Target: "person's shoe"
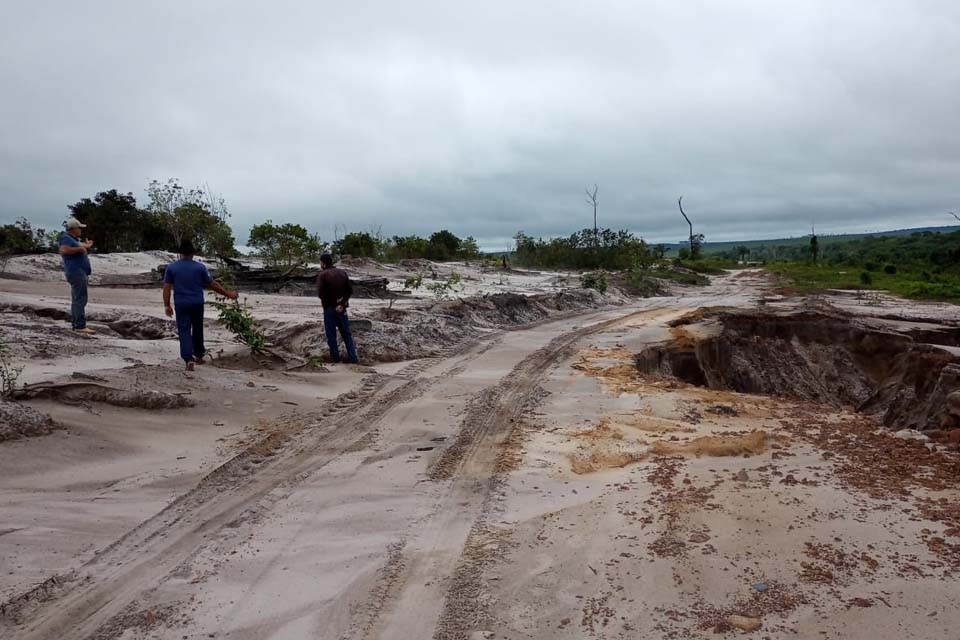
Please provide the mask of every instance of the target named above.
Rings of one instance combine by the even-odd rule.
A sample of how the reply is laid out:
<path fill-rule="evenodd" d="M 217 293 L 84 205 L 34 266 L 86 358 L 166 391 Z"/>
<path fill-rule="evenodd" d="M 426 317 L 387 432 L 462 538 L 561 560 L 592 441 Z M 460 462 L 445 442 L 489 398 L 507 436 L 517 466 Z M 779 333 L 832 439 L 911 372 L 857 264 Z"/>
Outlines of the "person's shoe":
<path fill-rule="evenodd" d="M 190 361 L 192 362 L 187 362 L 185 366 L 185 371 L 190 372 L 194 371 L 194 362 Z"/>
<path fill-rule="evenodd" d="M 205 364 L 204 356 L 202 355 L 200 356 L 195 356 L 194 359 L 194 363 L 200 365 Z"/>
<path fill-rule="evenodd" d="M 90 328 L 86 327 L 82 328 L 73 330 L 74 332 L 86 335 L 89 335 L 96 334 L 96 331 Z"/>

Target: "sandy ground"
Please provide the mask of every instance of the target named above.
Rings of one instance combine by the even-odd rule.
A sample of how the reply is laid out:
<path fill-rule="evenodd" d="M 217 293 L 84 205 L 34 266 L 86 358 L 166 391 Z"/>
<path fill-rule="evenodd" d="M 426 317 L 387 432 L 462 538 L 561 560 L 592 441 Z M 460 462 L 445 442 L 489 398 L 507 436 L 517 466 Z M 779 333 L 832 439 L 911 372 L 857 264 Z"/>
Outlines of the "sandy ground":
<path fill-rule="evenodd" d="M 949 638 L 960 620 L 953 603 L 960 546 L 948 524 L 957 520 L 956 455 L 929 451 L 922 442 L 898 440 L 852 412 L 781 399 L 708 390 L 638 373 L 633 355 L 670 337 L 669 321 L 704 306 L 755 307 L 765 291 L 763 276 L 748 272 L 714 279 L 713 285 L 507 330 L 492 330 L 425 360 L 313 373 L 202 368 L 191 381 L 179 374 L 172 339 L 130 340 L 104 334 L 94 343 L 56 333 L 48 360 L 23 344 L 30 380 L 58 379 L 75 371 L 102 377 L 113 385 L 189 394 L 193 407 L 161 410 L 31 401 L 68 427 L 52 435 L 0 443 L 0 636 L 15 638 L 655 638 L 734 637 L 747 633 L 759 638 Z M 156 291 L 96 289 L 92 307 L 108 315 L 118 309 L 159 318 Z M 5 304 L 63 306 L 61 285 L 0 281 Z M 250 296 L 263 315 L 278 318 L 319 312 L 313 299 Z M 9 311 L 3 329 L 21 337 L 40 335 L 53 320 L 26 320 Z M 922 463 L 888 473 L 877 460 L 895 461 L 894 451 L 913 451 Z M 522 285 L 529 293 L 556 286 L 556 274 L 530 274 Z M 230 349 L 226 336 L 213 332 L 213 340 Z"/>

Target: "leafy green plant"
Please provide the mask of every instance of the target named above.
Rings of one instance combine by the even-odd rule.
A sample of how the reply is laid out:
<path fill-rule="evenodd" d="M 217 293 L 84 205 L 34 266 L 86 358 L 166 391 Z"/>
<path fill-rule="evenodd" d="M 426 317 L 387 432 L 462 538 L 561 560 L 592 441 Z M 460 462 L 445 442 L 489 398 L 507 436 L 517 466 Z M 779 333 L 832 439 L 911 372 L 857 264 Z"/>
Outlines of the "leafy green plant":
<path fill-rule="evenodd" d="M 236 300 L 230 303 L 220 302 L 211 303 L 219 310 L 218 322 L 234 335 L 235 339 L 248 346 L 255 351 L 261 351 L 266 345 L 266 339 L 256 321 L 245 307 Z"/>
<path fill-rule="evenodd" d="M 13 398 L 17 389 L 17 382 L 23 370 L 23 366 L 14 366 L 12 362 L 12 357 L 9 349 L 1 335 L 0 338 L 0 398 L 9 399 Z"/>
<path fill-rule="evenodd" d="M 860 280 L 861 284 L 869 286 L 873 283 L 873 279 L 870 273 L 866 271 L 860 273 Z"/>
<path fill-rule="evenodd" d="M 594 272 L 586 273 L 581 276 L 581 284 L 582 288 L 598 290 L 601 294 L 606 292 L 608 288 L 608 284 L 605 272 L 599 271 L 601 272 Z"/>
<path fill-rule="evenodd" d="M 429 284 L 425 287 L 433 293 L 437 300 L 442 300 L 447 298 L 450 293 L 457 290 L 457 287 L 461 281 L 461 276 L 457 273 L 452 273 L 446 280 Z"/>
<path fill-rule="evenodd" d="M 418 273 L 418 274 L 414 276 L 410 276 L 405 279 L 403 287 L 406 290 L 414 290 L 418 289 L 423 285 L 423 281 L 424 277 L 422 273 Z"/>

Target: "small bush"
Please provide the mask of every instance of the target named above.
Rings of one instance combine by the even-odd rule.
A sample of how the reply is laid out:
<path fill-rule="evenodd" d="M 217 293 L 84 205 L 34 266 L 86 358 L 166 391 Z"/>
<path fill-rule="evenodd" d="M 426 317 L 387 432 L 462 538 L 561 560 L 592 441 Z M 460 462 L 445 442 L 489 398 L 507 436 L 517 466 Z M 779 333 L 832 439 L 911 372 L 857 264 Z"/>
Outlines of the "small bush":
<path fill-rule="evenodd" d="M 872 272 L 877 270 L 879 266 L 879 265 L 873 262 L 872 262 L 867 261 L 864 265 L 865 270 L 869 272 Z"/>
<path fill-rule="evenodd" d="M 581 284 L 582 288 L 598 290 L 601 293 L 605 293 L 608 288 L 608 284 L 605 272 L 589 272 L 591 273 L 586 273 L 581 276 Z"/>
<path fill-rule="evenodd" d="M 889 264 L 885 265 L 883 270 L 885 274 L 893 275 L 897 273 L 897 268 L 895 265 Z"/>
<path fill-rule="evenodd" d="M 17 382 L 23 370 L 23 366 L 13 366 L 10 352 L 2 336 L 0 336 L 0 398 L 7 399 L 11 399 L 15 396 L 17 389 Z"/>
<path fill-rule="evenodd" d="M 418 289 L 422 286 L 424 277 L 422 273 L 418 273 L 417 275 L 407 277 L 404 282 L 403 288 L 406 290 L 414 290 Z"/>
<path fill-rule="evenodd" d="M 675 282 L 679 284 L 697 286 L 704 286 L 709 284 L 709 279 L 705 276 L 699 274 L 682 271 L 678 271 L 671 269 L 662 269 L 651 272 L 652 276 L 658 278 Z"/>
<path fill-rule="evenodd" d="M 860 284 L 867 286 L 872 285 L 873 281 L 871 274 L 865 271 L 860 273 Z"/>
<path fill-rule="evenodd" d="M 218 322 L 231 332 L 238 341 L 248 346 L 255 351 L 261 351 L 266 345 L 266 338 L 250 313 L 237 301 L 229 303 L 216 302 L 212 303 L 219 311 Z"/>

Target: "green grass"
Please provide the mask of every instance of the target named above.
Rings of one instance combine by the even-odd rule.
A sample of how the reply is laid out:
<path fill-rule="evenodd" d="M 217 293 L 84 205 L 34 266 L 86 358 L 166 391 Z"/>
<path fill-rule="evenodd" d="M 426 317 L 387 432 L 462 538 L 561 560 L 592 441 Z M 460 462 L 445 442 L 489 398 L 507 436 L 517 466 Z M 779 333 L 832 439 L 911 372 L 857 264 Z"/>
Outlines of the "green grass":
<path fill-rule="evenodd" d="M 717 275 L 722 274 L 728 269 L 744 268 L 734 261 L 708 257 L 703 259 L 694 261 L 688 260 L 680 262 L 681 266 L 701 274 Z"/>
<path fill-rule="evenodd" d="M 862 290 L 882 290 L 910 299 L 960 302 L 960 277 L 949 273 L 931 274 L 908 272 L 904 271 L 889 275 L 881 270 L 869 272 L 862 268 L 843 265 L 837 266 L 815 265 L 796 263 L 778 263 L 766 266 L 767 270 L 784 278 L 800 293 L 810 293 L 831 289 Z M 861 273 L 869 273 L 870 283 L 864 283 L 861 279 Z"/>
<path fill-rule="evenodd" d="M 702 286 L 709 284 L 709 279 L 705 276 L 695 273 L 691 273 L 676 271 L 668 268 L 666 269 L 654 269 L 645 273 L 653 277 L 676 282 L 680 284 Z"/>

